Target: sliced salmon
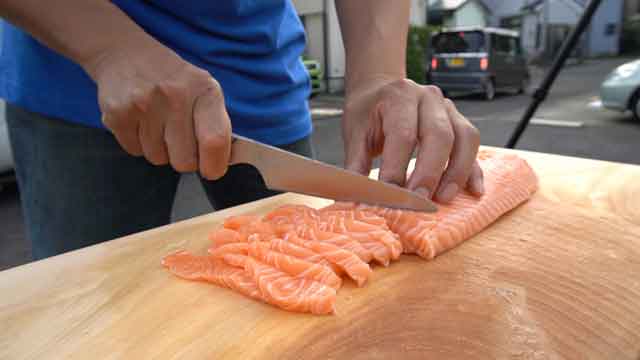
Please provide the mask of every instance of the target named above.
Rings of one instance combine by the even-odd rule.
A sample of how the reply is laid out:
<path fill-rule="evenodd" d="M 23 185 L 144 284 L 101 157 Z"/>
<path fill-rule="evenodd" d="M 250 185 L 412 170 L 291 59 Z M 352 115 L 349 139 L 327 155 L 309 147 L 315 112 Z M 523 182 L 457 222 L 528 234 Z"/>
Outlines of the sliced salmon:
<path fill-rule="evenodd" d="M 239 242 L 246 241 L 246 239 L 243 239 L 241 235 L 238 231 L 226 228 L 222 228 L 216 229 L 209 234 L 209 239 L 213 247 L 218 247 L 226 244 Z"/>
<path fill-rule="evenodd" d="M 185 251 L 180 251 L 166 256 L 162 261 L 162 265 L 166 267 L 173 274 L 184 279 L 209 282 L 224 287 L 232 289 L 246 296 L 256 299 L 262 299 L 257 286 L 253 278 L 244 271 L 244 267 L 234 267 L 217 260 L 209 256 L 199 256 L 191 254 Z"/>
<path fill-rule="evenodd" d="M 208 248 L 208 252 L 211 257 L 215 259 L 222 259 L 224 255 L 229 254 L 235 254 L 248 255 L 249 248 L 249 244 L 246 242 L 238 242 L 234 243 L 229 243 L 221 246 Z"/>
<path fill-rule="evenodd" d="M 260 262 L 250 257 L 246 257 L 245 268 L 246 273 L 254 280 L 257 285 L 263 300 L 288 311 L 305 312 L 316 314 L 330 314 L 335 313 L 336 290 L 321 283 L 307 278 L 295 278 L 286 273 L 268 265 Z"/>
<path fill-rule="evenodd" d="M 322 283 L 337 290 L 341 287 L 342 281 L 340 277 L 336 275 L 330 267 L 310 262 L 282 253 L 270 250 L 270 246 L 262 242 L 253 242 L 249 244 L 249 255 L 253 258 L 273 267 L 290 275 L 295 278 L 305 278 Z"/>
<path fill-rule="evenodd" d="M 372 274 L 370 266 L 353 253 L 337 246 L 333 244 L 320 241 L 306 240 L 299 237 L 292 231 L 284 236 L 285 240 L 313 250 L 322 255 L 325 259 L 339 267 L 344 272 L 360 287 L 367 281 Z"/>
<path fill-rule="evenodd" d="M 391 231 L 389 231 L 386 225 L 380 222 L 378 226 L 355 219 L 355 214 L 351 214 L 353 218 L 345 218 L 328 214 L 323 214 L 314 209 L 304 206 L 283 206 L 267 214 L 264 219 L 278 226 L 283 226 L 290 225 L 302 236 L 300 229 L 313 228 L 322 231 L 345 235 L 359 242 L 365 250 L 371 253 L 373 258 L 382 265 L 387 266 L 392 259 L 397 259 L 402 252 L 402 244 Z"/>

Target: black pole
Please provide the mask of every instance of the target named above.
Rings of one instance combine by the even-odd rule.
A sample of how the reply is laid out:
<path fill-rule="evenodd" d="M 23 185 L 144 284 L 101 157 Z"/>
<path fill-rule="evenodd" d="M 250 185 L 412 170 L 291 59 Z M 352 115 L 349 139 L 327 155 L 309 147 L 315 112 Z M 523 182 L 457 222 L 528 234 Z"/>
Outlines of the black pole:
<path fill-rule="evenodd" d="M 551 87 L 557 76 L 571 52 L 574 48 L 578 40 L 590 22 L 593 15 L 601 2 L 601 0 L 591 0 L 581 17 L 578 23 L 569 36 L 563 44 L 559 53 L 554 60 L 552 65 L 540 86 L 535 91 L 532 96 L 533 100 L 528 107 L 510 138 L 506 146 L 508 148 L 514 148 L 536 111 L 538 107 L 546 98 Z"/>

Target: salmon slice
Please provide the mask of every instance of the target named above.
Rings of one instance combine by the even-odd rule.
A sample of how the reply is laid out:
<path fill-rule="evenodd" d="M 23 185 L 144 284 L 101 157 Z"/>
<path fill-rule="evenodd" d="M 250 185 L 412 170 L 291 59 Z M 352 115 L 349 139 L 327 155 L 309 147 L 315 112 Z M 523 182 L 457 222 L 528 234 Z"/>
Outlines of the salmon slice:
<path fill-rule="evenodd" d="M 209 282 L 219 286 L 229 288 L 251 298 L 258 299 L 263 299 L 254 280 L 244 271 L 244 267 L 235 267 L 228 265 L 209 256 L 199 256 L 191 254 L 185 251 L 181 251 L 167 256 L 162 260 L 162 264 L 173 274 L 183 279 Z"/>
<path fill-rule="evenodd" d="M 322 255 L 308 247 L 302 246 L 299 244 L 284 240 L 284 239 L 277 238 L 266 242 L 269 246 L 271 250 L 282 253 L 313 263 L 329 267 L 338 274 L 340 269 L 333 266 L 334 265 Z"/>
<path fill-rule="evenodd" d="M 355 209 L 373 212 L 385 218 L 390 229 L 401 237 L 405 253 L 416 253 L 423 258 L 431 259 L 445 251 L 450 249 L 476 234 L 510 210 L 530 198 L 537 189 L 538 179 L 526 161 L 512 154 L 500 154 L 484 151 L 479 153 L 478 159 L 484 174 L 485 194 L 479 198 L 461 192 L 450 204 L 439 206 L 439 210 L 433 214 L 421 213 L 345 203 L 331 205 L 322 211 L 329 211 Z"/>
<path fill-rule="evenodd" d="M 240 215 L 227 218 L 222 226 L 226 229 L 237 231 L 242 241 L 248 241 L 248 237 L 255 234 L 260 234 L 265 241 L 276 237 L 273 227 L 270 223 L 262 221 L 262 220 L 259 216 L 247 215 Z"/>
<path fill-rule="evenodd" d="M 290 275 L 295 278 L 305 278 L 322 283 L 335 289 L 339 289 L 342 284 L 342 279 L 336 275 L 330 267 L 310 262 L 282 253 L 270 250 L 270 246 L 262 242 L 253 242 L 249 244 L 249 256 L 259 261 L 273 267 Z"/>
<path fill-rule="evenodd" d="M 245 257 L 245 272 L 254 280 L 257 285 L 263 300 L 269 303 L 289 311 L 302 312 L 307 312 L 315 314 L 330 314 L 335 313 L 336 290 L 321 283 L 305 278 L 295 278 L 286 273 L 268 265 L 260 262 L 250 257 Z"/>
<path fill-rule="evenodd" d="M 215 259 L 221 259 L 224 255 L 229 253 L 246 255 L 248 254 L 249 244 L 245 242 L 238 242 L 234 243 L 230 243 L 217 247 L 212 247 L 208 249 L 209 255 Z"/>
<path fill-rule="evenodd" d="M 287 226 L 278 226 L 276 231 L 281 237 L 291 232 L 295 233 L 301 238 L 307 240 L 317 241 L 334 245 L 349 252 L 353 253 L 366 263 L 369 263 L 372 259 L 372 253 L 368 250 L 367 250 L 358 242 L 345 235 L 318 230 L 317 227 L 300 225 L 300 226 L 289 225 Z"/>
<path fill-rule="evenodd" d="M 306 240 L 299 237 L 292 232 L 285 235 L 284 238 L 287 242 L 291 242 L 301 246 L 307 247 L 318 253 L 331 263 L 336 265 L 352 279 L 356 282 L 357 286 L 361 287 L 368 280 L 372 273 L 370 266 L 353 253 L 339 247 L 333 244 L 319 241 Z"/>
<path fill-rule="evenodd" d="M 357 239 L 361 238 L 360 242 L 378 242 L 383 244 L 389 251 L 391 260 L 397 260 L 403 251 L 402 244 L 395 234 L 391 232 L 386 223 L 382 225 L 375 225 L 368 222 L 357 220 L 355 212 L 351 212 L 350 216 L 331 214 L 324 214 L 321 218 L 323 222 L 330 224 L 328 229 L 332 230 L 338 227 L 344 233 Z M 384 218 L 379 219 L 384 221 Z"/>
<path fill-rule="evenodd" d="M 385 266 L 389 264 L 392 259 L 397 259 L 402 252 L 402 244 L 391 231 L 389 231 L 386 225 L 380 222 L 378 226 L 358 220 L 329 215 L 324 215 L 317 210 L 304 206 L 283 206 L 267 214 L 264 219 L 280 227 L 288 226 L 294 229 L 299 235 L 303 236 L 304 229 L 312 227 L 318 230 L 345 235 L 359 242 L 364 249 L 371 253 L 373 258 L 379 263 Z M 351 214 L 353 218 L 357 215 Z"/>
<path fill-rule="evenodd" d="M 232 243 L 243 242 L 243 238 L 239 232 L 231 229 L 223 228 L 219 228 L 212 231 L 209 235 L 209 239 L 213 246 L 214 247 L 218 247 L 227 244 Z"/>

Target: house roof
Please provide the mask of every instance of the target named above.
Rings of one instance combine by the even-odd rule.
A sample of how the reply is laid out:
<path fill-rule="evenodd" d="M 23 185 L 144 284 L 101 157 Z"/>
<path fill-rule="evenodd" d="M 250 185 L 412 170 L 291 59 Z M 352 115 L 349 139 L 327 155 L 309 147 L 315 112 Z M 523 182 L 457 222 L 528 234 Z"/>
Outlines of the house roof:
<path fill-rule="evenodd" d="M 548 0 L 531 0 L 522 7 L 522 10 L 532 10 L 542 4 Z M 588 0 L 565 0 L 565 2 L 569 3 L 573 3 L 574 7 L 583 8 L 587 6 Z"/>

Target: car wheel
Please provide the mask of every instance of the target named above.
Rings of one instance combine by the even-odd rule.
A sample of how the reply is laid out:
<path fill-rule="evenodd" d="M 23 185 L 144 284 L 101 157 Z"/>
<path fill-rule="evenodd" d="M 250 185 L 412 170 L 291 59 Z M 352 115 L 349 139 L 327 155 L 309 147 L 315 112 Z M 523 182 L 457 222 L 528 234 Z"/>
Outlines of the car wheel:
<path fill-rule="evenodd" d="M 485 98 L 488 102 L 489 101 L 493 100 L 495 97 L 495 87 L 494 82 L 493 80 L 489 80 L 485 85 L 485 90 L 484 88 L 485 94 L 484 92 Z"/>
<path fill-rule="evenodd" d="M 635 121 L 640 121 L 640 88 L 636 93 L 631 103 L 630 109 L 632 112 Z"/>

